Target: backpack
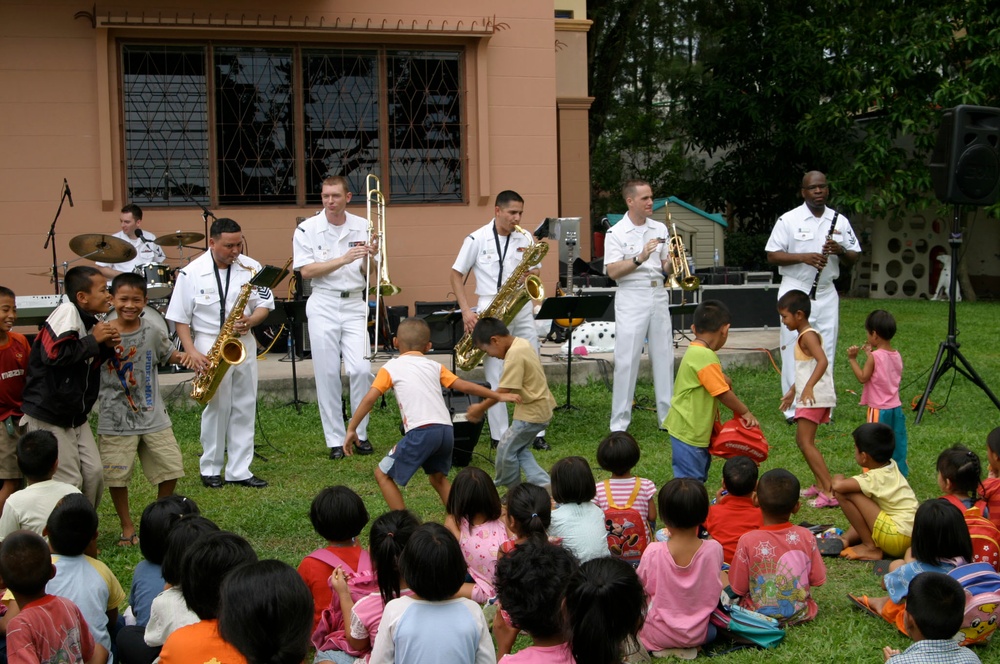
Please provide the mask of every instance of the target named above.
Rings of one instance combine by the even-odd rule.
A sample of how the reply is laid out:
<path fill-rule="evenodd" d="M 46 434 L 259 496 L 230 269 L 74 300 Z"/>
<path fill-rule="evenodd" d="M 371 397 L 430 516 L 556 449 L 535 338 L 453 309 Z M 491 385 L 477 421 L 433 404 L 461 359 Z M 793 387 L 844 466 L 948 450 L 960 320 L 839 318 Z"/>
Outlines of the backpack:
<path fill-rule="evenodd" d="M 747 427 L 739 416 L 735 416 L 725 423 L 715 422 L 708 449 L 710 455 L 725 458 L 730 458 L 736 456 L 747 456 L 758 465 L 768 458 L 769 450 L 769 445 L 759 426 Z"/>
<path fill-rule="evenodd" d="M 311 641 L 316 650 L 339 650 L 355 656 L 364 655 L 351 649 L 346 641 L 346 630 L 338 593 L 332 592 L 329 606 L 323 610 L 319 622 L 312 635 Z M 347 564 L 326 548 L 313 551 L 308 556 L 335 568 L 340 567 L 347 572 L 347 583 L 351 598 L 355 601 L 378 590 L 377 578 L 373 570 L 370 557 L 367 551 L 362 550 L 359 558 L 357 570 L 352 572 Z"/>
<path fill-rule="evenodd" d="M 956 506 L 962 511 L 973 545 L 973 562 L 989 563 L 996 572 L 1000 573 L 1000 531 L 994 523 L 982 515 L 986 503 L 982 500 L 977 500 L 972 507 L 967 508 L 961 500 L 952 494 L 944 497 L 944 499 Z"/>
<path fill-rule="evenodd" d="M 952 570 L 947 574 L 959 581 L 965 591 L 966 601 L 962 626 L 955 640 L 961 639 L 961 646 L 984 644 L 988 642 L 997 629 L 1000 618 L 1000 575 L 987 563 L 982 562 L 963 565 Z"/>
<path fill-rule="evenodd" d="M 726 633 L 734 642 L 766 648 L 774 648 L 785 638 L 785 632 L 776 619 L 744 608 L 736 604 L 718 606 L 710 616 L 710 623 Z"/>
<path fill-rule="evenodd" d="M 641 514 L 633 506 L 641 487 L 641 478 L 636 477 L 632 493 L 624 506 L 619 506 L 614 502 L 610 480 L 604 480 L 603 487 L 608 507 L 604 512 L 608 547 L 611 555 L 636 565 L 649 543 L 647 526 Z"/>

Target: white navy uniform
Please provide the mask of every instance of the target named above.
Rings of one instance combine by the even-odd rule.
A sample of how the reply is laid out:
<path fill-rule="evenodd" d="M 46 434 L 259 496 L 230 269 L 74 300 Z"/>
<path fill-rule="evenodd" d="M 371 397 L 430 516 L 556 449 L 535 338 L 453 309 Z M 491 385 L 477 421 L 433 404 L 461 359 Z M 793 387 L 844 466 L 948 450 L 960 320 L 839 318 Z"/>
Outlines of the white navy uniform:
<path fill-rule="evenodd" d="M 803 204 L 778 218 L 765 247 L 766 252 L 809 253 L 821 253 L 835 212 L 827 206 L 821 217 L 816 217 L 807 205 Z M 833 282 L 839 275 L 840 256 L 830 255 L 820 277 L 816 300 L 811 303 L 810 325 L 818 331 L 823 340 L 824 351 L 832 366 L 836 352 L 839 328 L 839 298 Z M 816 274 L 816 268 L 803 263 L 778 267 L 782 279 L 778 291 L 778 299 L 792 289 L 810 293 Z M 795 364 L 794 347 L 798 333 L 787 329 L 779 320 L 780 341 L 782 364 L 782 394 L 786 393 L 794 383 Z M 861 252 L 861 246 L 847 218 L 839 214 L 833 237 L 846 251 Z M 789 418 L 795 414 L 794 404 L 785 414 Z"/>
<path fill-rule="evenodd" d="M 95 262 L 98 266 L 111 268 L 123 272 L 133 272 L 136 267 L 153 263 L 164 264 L 166 260 L 162 247 L 154 243 L 156 236 L 149 232 L 143 230 L 143 238 L 129 238 L 123 230 L 115 233 L 112 237 L 126 241 L 137 251 L 136 256 L 132 260 L 116 263 Z"/>
<path fill-rule="evenodd" d="M 632 272 L 617 280 L 617 290 L 615 298 L 615 338 L 613 391 L 610 431 L 626 431 L 631 421 L 632 406 L 643 346 L 647 342 L 652 369 L 658 426 L 662 427 L 670 408 L 673 385 L 673 331 L 669 308 L 669 290 L 664 287 L 663 262 L 669 260 L 668 243 L 661 243 L 659 251 L 652 252 L 648 258 Z M 645 244 L 654 238 L 669 239 L 669 232 L 663 223 L 647 218 L 643 224 L 635 225 L 627 214 L 607 232 L 605 240 L 605 265 L 636 257 L 642 252 Z"/>
<path fill-rule="evenodd" d="M 223 465 L 225 460 L 224 480 L 233 482 L 249 479 L 252 475 L 250 469 L 254 448 L 254 435 L 258 374 L 256 355 L 256 340 L 252 332 L 238 337 L 245 347 L 247 356 L 244 362 L 228 370 L 211 401 L 206 405 L 201 418 L 201 439 L 203 454 L 200 459 L 200 473 L 204 476 L 223 475 Z M 250 281 L 253 272 L 261 269 L 260 263 L 243 255 L 238 256 L 238 262 L 250 269 L 244 269 L 235 263 L 226 269 L 215 270 L 213 254 L 209 250 L 177 273 L 176 286 L 167 311 L 168 320 L 189 325 L 196 350 L 206 355 L 219 335 L 223 316 L 221 306 L 224 295 L 225 319 L 229 316 L 244 284 Z M 274 310 L 274 299 L 270 289 L 254 287 L 243 314 L 249 315 L 258 307 Z"/>
<path fill-rule="evenodd" d="M 369 307 L 365 290 L 364 257 L 332 272 L 311 280 L 312 291 L 306 306 L 310 344 L 321 418 L 327 448 L 343 447 L 346 431 L 341 404 L 342 393 L 341 360 L 349 380 L 352 412 L 356 410 L 372 385 L 371 362 L 364 359 L 370 344 L 367 329 Z M 345 255 L 351 247 L 369 244 L 368 220 L 347 212 L 345 224 L 338 226 L 329 223 L 324 209 L 315 215 L 299 224 L 293 235 L 293 265 L 296 270 L 314 263 L 327 261 Z M 366 440 L 369 417 L 365 415 L 357 430 L 359 440 Z"/>
<path fill-rule="evenodd" d="M 498 291 L 498 281 L 501 286 L 518 265 L 531 242 L 525 234 L 515 231 L 506 236 L 495 234 L 495 218 L 465 238 L 452 269 L 464 275 L 472 270 L 476 281 L 477 311 L 485 309 L 496 296 Z M 526 339 L 538 353 L 540 347 L 530 301 L 521 309 L 508 326 L 511 335 Z M 487 411 L 491 439 L 499 440 L 508 427 L 508 417 L 506 403 L 497 403 Z M 503 366 L 503 360 L 487 356 L 484 360 L 484 374 L 492 390 L 497 390 Z M 543 431 L 537 435 L 544 436 Z"/>

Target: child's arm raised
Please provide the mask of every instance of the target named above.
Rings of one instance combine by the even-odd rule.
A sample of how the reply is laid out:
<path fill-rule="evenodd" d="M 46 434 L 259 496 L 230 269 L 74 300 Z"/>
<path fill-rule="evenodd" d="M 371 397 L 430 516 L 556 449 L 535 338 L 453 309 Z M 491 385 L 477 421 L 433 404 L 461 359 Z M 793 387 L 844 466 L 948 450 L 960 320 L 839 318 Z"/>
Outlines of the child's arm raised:
<path fill-rule="evenodd" d="M 875 364 L 874 357 L 869 357 L 866 361 L 864 367 L 861 367 L 857 360 L 859 351 L 863 351 L 867 353 L 871 352 L 871 347 L 866 344 L 863 346 L 852 345 L 847 350 L 847 354 L 850 366 L 859 383 L 866 384 L 870 380 L 873 373 Z"/>
<path fill-rule="evenodd" d="M 354 412 L 348 424 L 343 447 L 345 455 L 350 456 L 353 454 L 353 447 L 358 440 L 357 429 L 364 417 L 368 415 L 375 403 L 383 394 L 379 389 L 372 387 L 365 396 L 362 401 Z"/>
<path fill-rule="evenodd" d="M 813 357 L 817 363 L 815 368 L 805 385 L 799 398 L 799 402 L 806 407 L 812 407 L 815 402 L 813 390 L 816 383 L 821 379 L 827 368 L 828 361 L 818 334 L 800 334 L 796 342 L 808 356 Z"/>

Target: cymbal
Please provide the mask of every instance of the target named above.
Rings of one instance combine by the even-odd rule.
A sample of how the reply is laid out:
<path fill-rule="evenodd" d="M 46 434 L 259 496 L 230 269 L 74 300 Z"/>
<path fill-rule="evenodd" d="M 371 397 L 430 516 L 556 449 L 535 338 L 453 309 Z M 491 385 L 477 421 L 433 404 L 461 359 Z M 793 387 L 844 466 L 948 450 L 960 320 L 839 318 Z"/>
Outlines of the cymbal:
<path fill-rule="evenodd" d="M 206 237 L 203 234 L 195 232 L 183 232 L 179 230 L 172 234 L 159 237 L 153 243 L 161 246 L 172 247 L 186 245 L 201 241 Z"/>
<path fill-rule="evenodd" d="M 110 263 L 118 263 L 133 259 L 137 254 L 136 249 L 129 243 L 121 239 L 108 235 L 95 233 L 78 235 L 70 240 L 69 245 L 71 250 L 78 255 L 92 260 Z"/>
<path fill-rule="evenodd" d="M 26 273 L 30 276 L 35 276 L 52 278 L 53 274 L 51 268 L 49 270 L 42 272 L 32 272 Z"/>

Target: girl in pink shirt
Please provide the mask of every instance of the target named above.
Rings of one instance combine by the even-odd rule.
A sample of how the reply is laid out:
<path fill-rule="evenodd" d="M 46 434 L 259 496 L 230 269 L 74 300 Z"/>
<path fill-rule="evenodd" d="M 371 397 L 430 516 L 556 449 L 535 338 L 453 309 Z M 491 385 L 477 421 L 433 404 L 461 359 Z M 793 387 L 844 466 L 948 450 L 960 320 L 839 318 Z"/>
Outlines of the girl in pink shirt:
<path fill-rule="evenodd" d="M 479 468 L 470 466 L 461 470 L 455 477 L 446 505 L 447 516 L 444 524 L 458 540 L 468 567 L 468 571 L 472 581 L 464 584 L 459 594 L 482 604 L 495 595 L 493 580 L 500 546 L 508 539 L 507 529 L 501 517 L 502 509 L 499 495 L 491 477 Z"/>
<path fill-rule="evenodd" d="M 723 586 L 720 578 L 720 570 L 723 563 L 723 550 L 718 541 L 698 539 L 698 529 L 708 516 L 709 500 L 704 484 L 692 478 L 674 478 L 660 490 L 658 497 L 659 512 L 671 533 L 669 541 L 650 543 L 642 557 L 637 572 L 649 598 L 645 624 L 638 634 L 644 648 L 654 652 L 669 649 L 698 647 L 714 639 L 715 631 L 708 620 L 718 603 Z"/>
<path fill-rule="evenodd" d="M 632 657 L 643 647 L 638 641 L 637 634 L 642 626 L 645 612 L 646 595 L 634 568 L 622 559 L 604 557 L 583 563 L 570 580 L 566 590 L 565 611 L 571 636 L 570 645 L 575 664 L 619 664 L 624 660 L 633 661 Z"/>

